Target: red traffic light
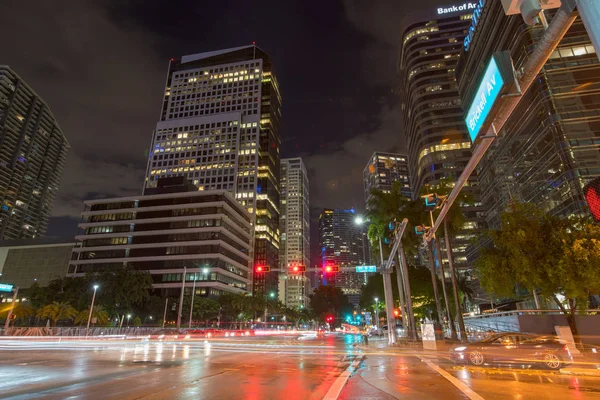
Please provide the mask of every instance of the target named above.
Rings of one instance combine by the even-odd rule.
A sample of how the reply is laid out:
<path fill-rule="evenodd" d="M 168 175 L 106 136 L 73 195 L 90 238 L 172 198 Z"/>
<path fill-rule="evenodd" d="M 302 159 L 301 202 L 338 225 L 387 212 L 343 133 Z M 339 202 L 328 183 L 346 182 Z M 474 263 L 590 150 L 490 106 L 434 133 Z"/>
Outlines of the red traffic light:
<path fill-rule="evenodd" d="M 304 272 L 306 271 L 306 267 L 304 265 L 296 264 L 292 264 L 289 269 L 289 272 L 294 273 L 299 273 Z"/>
<path fill-rule="evenodd" d="M 332 273 L 339 272 L 339 266 L 331 264 L 329 264 L 329 263 L 325 265 L 324 270 L 325 273 Z"/>
<path fill-rule="evenodd" d="M 257 273 L 261 273 L 268 272 L 270 271 L 270 267 L 261 265 L 257 265 L 255 270 L 256 270 Z"/>

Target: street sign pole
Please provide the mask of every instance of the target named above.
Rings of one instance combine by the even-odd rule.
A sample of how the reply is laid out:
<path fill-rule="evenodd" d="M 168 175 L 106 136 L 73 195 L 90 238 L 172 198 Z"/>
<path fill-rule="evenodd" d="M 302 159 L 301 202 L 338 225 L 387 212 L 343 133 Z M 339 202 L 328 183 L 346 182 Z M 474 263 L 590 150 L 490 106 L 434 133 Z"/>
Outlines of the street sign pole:
<path fill-rule="evenodd" d="M 10 325 L 10 321 L 13 313 L 17 297 L 19 289 L 20 288 L 16 287 L 13 290 L 13 296 L 11 306 L 8 314 L 6 319 L 4 329 L 6 334 L 7 331 Z"/>

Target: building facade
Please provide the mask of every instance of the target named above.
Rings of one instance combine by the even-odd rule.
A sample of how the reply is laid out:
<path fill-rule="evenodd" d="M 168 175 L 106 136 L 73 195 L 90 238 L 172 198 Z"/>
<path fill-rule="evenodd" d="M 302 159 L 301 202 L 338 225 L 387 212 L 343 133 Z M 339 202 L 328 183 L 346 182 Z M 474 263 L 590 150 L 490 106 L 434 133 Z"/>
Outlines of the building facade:
<path fill-rule="evenodd" d="M 196 286 L 198 296 L 219 296 L 224 293 L 239 293 L 248 292 L 250 284 L 252 237 L 252 215 L 226 190 L 200 190 L 182 177 L 159 179 L 156 187 L 147 189 L 145 195 L 141 196 L 86 201 L 80 224 L 81 233 L 75 238 L 80 245 L 74 248 L 74 255 L 69 267 L 69 276 L 80 276 L 88 272 L 101 271 L 126 265 L 149 272 L 153 280 L 153 287 L 161 296 L 179 296 L 185 267 L 185 288 Z"/>
<path fill-rule="evenodd" d="M 333 265 L 339 267 L 339 273 L 323 273 L 323 283 L 339 287 L 353 305 L 357 305 L 362 288 L 366 283 L 369 274 L 356 272 L 356 266 L 365 265 L 365 255 L 364 250 L 366 246 L 364 242 L 365 238 L 362 233 L 363 227 L 355 222 L 357 216 L 355 210 L 324 209 L 319 218 L 319 239 L 321 268 L 325 269 L 326 265 Z"/>
<path fill-rule="evenodd" d="M 73 249 L 76 244 L 74 238 L 40 237 L 42 238 L 0 241 L 0 282 L 8 283 L 20 288 L 28 288 L 35 283 L 42 287 L 47 286 L 51 280 L 66 277 Z"/>
<path fill-rule="evenodd" d="M 70 146 L 48 106 L 10 67 L 0 65 L 0 240 L 28 239 L 43 236 L 46 231 L 48 221 L 57 192 Z"/>
<path fill-rule="evenodd" d="M 170 61 L 160 119 L 155 128 L 148 162 L 145 188 L 153 188 L 160 177 L 183 176 L 191 180 L 201 190 L 228 190 L 255 217 L 254 264 L 275 269 L 279 268 L 279 208 L 280 138 L 281 98 L 270 56 L 254 45 L 184 56 Z M 277 273 L 255 273 L 251 272 L 255 292 L 277 291 Z"/>
<path fill-rule="evenodd" d="M 309 184 L 307 171 L 301 158 L 281 159 L 280 183 L 281 195 L 280 209 L 281 213 L 280 220 L 280 253 L 279 257 L 282 268 L 288 272 L 279 275 L 279 298 L 286 306 L 294 308 L 301 308 L 307 305 L 310 286 L 308 275 L 311 272 L 303 273 L 294 272 L 292 267 L 300 265 L 310 269 L 310 222 L 309 199 Z"/>
<path fill-rule="evenodd" d="M 459 95 L 456 77 L 456 67 L 461 55 L 464 39 L 471 23 L 471 14 L 466 14 L 462 11 L 443 18 L 436 16 L 407 26 L 403 33 L 398 67 L 401 84 L 402 108 L 407 138 L 410 180 L 412 196 L 416 199 L 423 194 L 426 185 L 435 185 L 444 179 L 456 181 L 471 157 L 471 143 L 463 116 L 462 102 Z M 471 241 L 484 226 L 484 217 L 477 186 L 477 175 L 473 174 L 464 191 L 471 194 L 472 200 L 469 204 L 460 204 L 466 220 L 463 230 L 455 235 L 453 242 L 453 254 L 456 267 L 463 273 L 468 273 L 467 249 Z"/>
<path fill-rule="evenodd" d="M 562 216 L 589 213 L 583 194 L 584 185 L 600 174 L 600 62 L 579 17 L 568 31 L 506 123 L 501 133 L 481 160 L 478 170 L 481 199 L 485 208 L 488 227 L 496 229 L 500 227 L 500 216 L 511 201 L 536 203 L 546 212 Z M 531 26 L 525 24 L 520 15 L 506 16 L 500 2 L 486 1 L 476 26 L 468 50 L 464 50 L 457 68 L 459 88 L 465 109 L 471 103 L 483 69 L 494 52 L 509 49 L 516 71 L 522 67 L 545 30 L 541 23 Z M 545 15 L 550 22 L 556 11 L 546 10 Z"/>
<path fill-rule="evenodd" d="M 411 193 L 409 175 L 408 158 L 406 155 L 376 151 L 372 155 L 363 172 L 363 179 L 365 195 L 365 203 L 369 204 L 370 194 L 373 189 L 377 189 L 386 192 L 390 191 L 394 182 L 398 182 L 403 195 L 409 199 L 412 197 Z"/>

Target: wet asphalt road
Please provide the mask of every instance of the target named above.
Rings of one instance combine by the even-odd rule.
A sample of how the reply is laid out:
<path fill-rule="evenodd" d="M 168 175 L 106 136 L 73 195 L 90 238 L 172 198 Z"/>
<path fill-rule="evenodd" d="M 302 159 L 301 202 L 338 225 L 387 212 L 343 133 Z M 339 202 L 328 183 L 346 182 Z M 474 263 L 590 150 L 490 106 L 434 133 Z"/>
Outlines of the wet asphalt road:
<path fill-rule="evenodd" d="M 467 399 L 550 399 L 600 399 L 600 378 L 569 377 L 548 371 L 499 368 L 476 368 L 455 366 L 443 357 L 427 356 L 414 352 L 398 355 L 389 354 L 372 343 L 369 349 L 355 345 L 353 336 L 332 335 L 325 338 L 299 341 L 295 338 L 254 338 L 250 340 L 213 340 L 208 347 L 204 341 L 144 342 L 75 342 L 22 344 L 18 342 L 0 342 L 0 398 L 23 399 L 316 399 L 337 395 L 335 387 L 341 388 L 340 399 Z M 340 377 L 344 371 L 350 372 L 349 380 Z"/>

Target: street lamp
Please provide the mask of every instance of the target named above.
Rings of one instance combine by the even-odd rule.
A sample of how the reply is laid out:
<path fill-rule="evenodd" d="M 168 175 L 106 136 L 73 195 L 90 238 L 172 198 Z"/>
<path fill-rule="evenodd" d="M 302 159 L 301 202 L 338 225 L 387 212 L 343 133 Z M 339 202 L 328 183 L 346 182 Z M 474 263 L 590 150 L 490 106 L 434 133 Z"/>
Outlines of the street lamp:
<path fill-rule="evenodd" d="M 92 315 L 93 308 L 95 300 L 95 297 L 98 287 L 99 289 L 99 285 L 95 284 L 93 287 L 94 290 L 92 299 L 89 312 L 87 324 L 86 329 L 86 338 L 88 335 L 88 333 Z"/>
<path fill-rule="evenodd" d="M 189 322 L 188 326 L 190 330 L 192 326 L 193 311 L 194 305 L 194 301 L 196 282 L 196 273 L 194 273 L 193 284 L 191 301 L 190 306 Z M 206 267 L 205 270 L 207 270 Z"/>
<path fill-rule="evenodd" d="M 271 298 L 274 298 L 275 297 L 275 293 L 273 292 L 271 292 L 270 295 Z"/>
<path fill-rule="evenodd" d="M 128 313 L 127 318 L 128 323 L 127 321 L 127 327 L 129 327 L 130 317 L 131 319 L 131 314 L 129 314 Z"/>
<path fill-rule="evenodd" d="M 209 269 L 207 268 L 203 268 L 203 269 L 202 271 L 204 275 L 208 275 L 209 271 Z"/>

